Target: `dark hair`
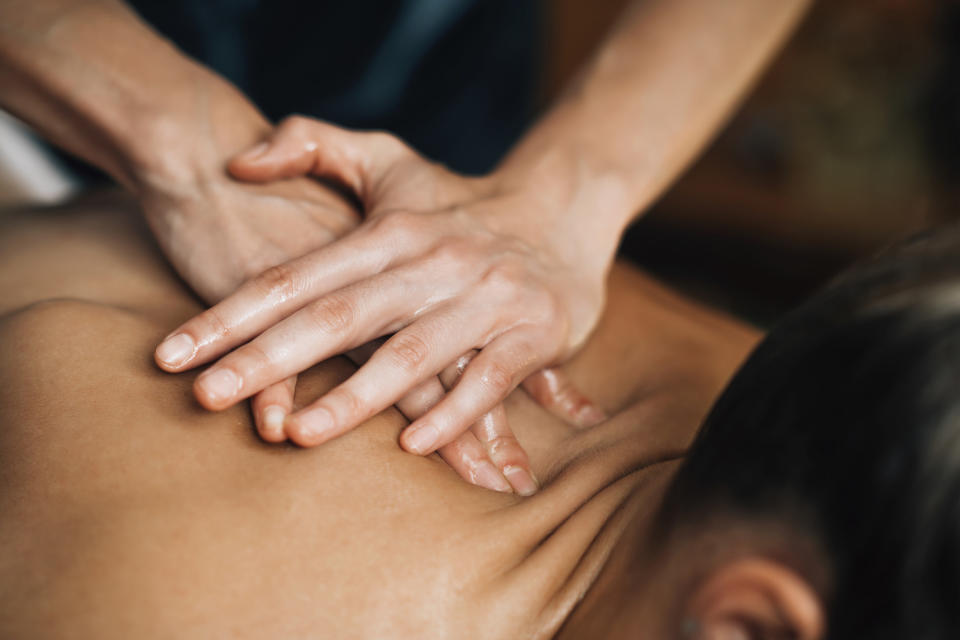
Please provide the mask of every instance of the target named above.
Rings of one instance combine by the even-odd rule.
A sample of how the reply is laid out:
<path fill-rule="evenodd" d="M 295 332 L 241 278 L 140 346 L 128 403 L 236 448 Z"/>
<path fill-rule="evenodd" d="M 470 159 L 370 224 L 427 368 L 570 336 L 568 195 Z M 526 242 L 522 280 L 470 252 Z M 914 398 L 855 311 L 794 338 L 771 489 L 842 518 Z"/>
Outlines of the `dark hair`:
<path fill-rule="evenodd" d="M 666 523 L 687 522 L 701 514 L 723 512 L 780 518 L 812 531 L 827 552 L 831 579 L 827 638 L 945 640 L 960 635 L 960 227 L 921 236 L 848 272 L 777 325 L 744 364 L 714 406 L 665 500 L 664 519 Z"/>

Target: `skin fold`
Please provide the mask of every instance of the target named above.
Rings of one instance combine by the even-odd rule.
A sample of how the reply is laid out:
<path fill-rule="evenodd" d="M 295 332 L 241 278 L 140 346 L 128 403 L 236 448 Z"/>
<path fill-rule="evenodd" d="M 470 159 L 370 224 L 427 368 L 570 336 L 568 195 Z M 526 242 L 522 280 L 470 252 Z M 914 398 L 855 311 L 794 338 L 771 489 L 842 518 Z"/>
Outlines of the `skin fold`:
<path fill-rule="evenodd" d="M 0 221 L 0 587 L 0 636 L 7 638 L 319 637 L 328 638 L 552 638 L 575 611 L 578 629 L 590 627 L 594 587 L 616 583 L 612 572 L 643 531 L 682 455 L 714 397 L 758 338 L 757 331 L 683 298 L 627 265 L 616 265 L 610 274 L 608 307 L 587 346 L 563 369 L 611 417 L 585 429 L 559 420 L 519 390 L 507 398 L 505 411 L 543 489 L 530 499 L 465 484 L 437 455 L 410 456 L 396 442 L 408 420 L 391 407 L 342 437 L 310 450 L 258 439 L 247 407 L 240 405 L 215 414 L 201 410 L 190 393 L 194 375 L 168 376 L 150 361 L 153 344 L 201 308 L 161 258 L 128 202 L 110 197 L 58 209 L 6 214 Z M 356 370 L 345 358 L 314 366 L 300 377 L 298 403 L 329 390 Z"/>

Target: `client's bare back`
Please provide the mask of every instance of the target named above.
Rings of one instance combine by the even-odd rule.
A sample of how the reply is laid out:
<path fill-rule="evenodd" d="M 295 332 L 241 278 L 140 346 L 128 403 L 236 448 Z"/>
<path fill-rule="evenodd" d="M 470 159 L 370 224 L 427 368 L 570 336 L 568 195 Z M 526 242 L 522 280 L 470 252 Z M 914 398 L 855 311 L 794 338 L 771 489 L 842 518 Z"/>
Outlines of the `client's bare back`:
<path fill-rule="evenodd" d="M 153 367 L 150 354 L 160 337 L 200 308 L 160 259 L 127 203 L 106 198 L 60 210 L 7 214 L 0 219 L 0 388 L 0 637 L 298 637 L 471 637 L 471 625 L 482 625 L 487 638 L 548 633 L 585 579 L 588 550 L 602 544 L 599 532 L 636 488 L 639 477 L 671 466 L 653 464 L 681 455 L 714 396 L 758 336 L 750 329 L 683 299 L 634 270 L 619 265 L 611 278 L 609 311 L 588 347 L 566 368 L 576 383 L 615 417 L 598 427 L 579 432 L 557 422 L 518 391 L 508 401 L 509 418 L 545 487 L 531 500 L 466 485 L 438 457 L 422 458 L 402 452 L 395 441 L 406 421 L 390 409 L 342 438 L 313 450 L 263 444 L 255 437 L 246 407 L 215 414 L 200 410 L 190 395 L 191 376 L 167 376 Z M 297 389 L 303 402 L 332 387 L 353 369 L 346 361 L 334 360 L 313 368 Z"/>

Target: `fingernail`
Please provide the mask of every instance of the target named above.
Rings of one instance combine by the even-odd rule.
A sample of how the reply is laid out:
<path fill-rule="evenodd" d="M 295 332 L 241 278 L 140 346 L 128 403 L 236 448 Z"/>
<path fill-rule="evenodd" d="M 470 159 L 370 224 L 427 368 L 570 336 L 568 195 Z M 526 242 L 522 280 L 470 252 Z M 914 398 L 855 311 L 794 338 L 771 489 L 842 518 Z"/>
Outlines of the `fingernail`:
<path fill-rule="evenodd" d="M 518 466 L 508 466 L 503 467 L 503 474 L 509 482 L 513 489 L 521 496 L 530 496 L 537 492 L 539 487 L 535 479 L 530 472 L 523 468 Z"/>
<path fill-rule="evenodd" d="M 404 441 L 408 450 L 417 454 L 422 455 L 431 450 L 439 438 L 439 432 L 436 427 L 429 425 L 425 425 L 411 431 L 409 428 L 404 435 Z"/>
<path fill-rule="evenodd" d="M 233 397 L 239 392 L 241 384 L 240 380 L 232 370 L 225 368 L 221 368 L 203 374 L 198 380 L 198 385 L 205 395 L 211 400 L 215 402 L 229 399 Z"/>
<path fill-rule="evenodd" d="M 286 420 L 288 427 L 294 429 L 301 438 L 310 441 L 315 441 L 327 432 L 334 426 L 332 416 L 329 411 L 321 407 L 303 411 L 294 418 Z"/>
<path fill-rule="evenodd" d="M 249 161 L 256 160 L 265 153 L 269 146 L 268 142 L 262 142 L 242 153 L 239 157 L 244 160 Z"/>
<path fill-rule="evenodd" d="M 474 482 L 479 486 L 499 492 L 511 493 L 514 490 L 504 477 L 490 461 L 485 460 L 477 464 L 472 471 L 472 477 Z"/>
<path fill-rule="evenodd" d="M 192 359 L 196 352 L 196 344 L 192 337 L 186 334 L 180 333 L 169 337 L 160 344 L 156 350 L 156 355 L 157 359 L 167 366 L 174 367 L 178 367 L 183 365 L 191 359 Z"/>
<path fill-rule="evenodd" d="M 578 419 L 581 425 L 581 426 L 588 427 L 597 425 L 607 420 L 608 416 L 602 409 L 591 404 L 583 407 L 579 413 Z"/>
<path fill-rule="evenodd" d="M 287 413 L 281 406 L 272 405 L 265 408 L 262 413 L 261 418 L 262 429 L 271 437 L 282 438 L 284 422 Z"/>

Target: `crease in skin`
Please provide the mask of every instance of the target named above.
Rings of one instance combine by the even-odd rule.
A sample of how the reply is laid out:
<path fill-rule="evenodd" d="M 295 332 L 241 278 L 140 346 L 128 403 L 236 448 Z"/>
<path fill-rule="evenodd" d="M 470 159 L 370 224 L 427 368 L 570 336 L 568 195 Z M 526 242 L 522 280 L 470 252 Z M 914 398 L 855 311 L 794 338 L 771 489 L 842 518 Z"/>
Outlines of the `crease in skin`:
<path fill-rule="evenodd" d="M 535 613 L 523 638 L 552 638 L 601 574 L 608 559 L 644 504 L 644 494 L 636 490 L 649 480 L 651 486 L 658 480 L 641 473 L 647 466 L 609 483 L 564 520 L 562 524 L 542 540 L 531 546 L 523 545 L 525 556 L 502 571 L 497 593 L 499 597 L 511 602 L 526 602 L 527 609 Z"/>
<path fill-rule="evenodd" d="M 658 453 L 650 451 L 657 434 L 631 431 L 623 438 L 610 438 L 609 432 L 621 427 L 623 421 L 607 422 L 587 434 L 593 437 L 588 440 L 574 437 L 578 453 L 572 458 L 558 461 L 558 471 L 545 473 L 544 486 L 536 499 L 528 500 L 515 508 L 529 511 L 523 520 L 528 523 L 523 534 L 528 543 L 532 544 L 544 538 L 571 514 L 612 483 L 636 471 L 684 456 L 685 446 L 668 444 Z M 625 413 L 623 419 L 633 421 L 645 417 Z M 591 445 L 590 440 L 596 441 L 601 444 Z"/>
<path fill-rule="evenodd" d="M 630 483 L 627 496 L 618 502 L 617 506 L 603 522 L 602 527 L 591 532 L 595 538 L 578 557 L 568 562 L 566 571 L 558 570 L 552 580 L 547 573 L 543 579 L 547 582 L 552 582 L 552 588 L 546 592 L 554 594 L 545 600 L 538 613 L 537 620 L 540 631 L 534 638 L 553 638 L 599 578 L 619 541 L 630 529 L 641 507 L 635 491 L 637 484 Z M 542 556 L 538 561 L 550 568 L 551 558 Z"/>
<path fill-rule="evenodd" d="M 615 486 L 635 484 L 640 481 L 638 473 L 659 465 L 682 458 L 684 449 L 667 447 L 657 455 L 643 456 L 644 438 L 632 431 L 628 439 L 617 438 L 601 446 L 585 448 L 580 454 L 565 464 L 556 475 L 548 479 L 537 494 L 502 511 L 503 522 L 497 522 L 495 528 L 500 528 L 509 522 L 514 539 L 519 542 L 519 550 L 504 559 L 506 574 L 536 560 L 539 550 L 552 547 L 550 541 L 565 536 L 568 525 L 574 525 L 592 517 L 599 517 L 599 524 L 589 526 L 602 526 L 621 502 L 629 497 L 629 491 L 622 498 L 597 514 L 595 505 L 600 496 Z M 563 557 L 561 544 L 557 564 L 567 566 L 576 559 Z M 638 478 L 631 482 L 630 477 Z"/>

